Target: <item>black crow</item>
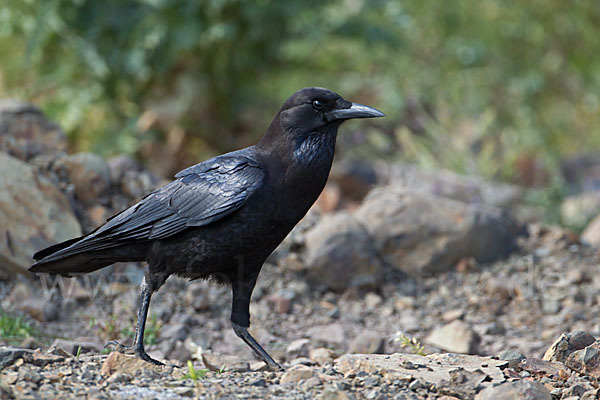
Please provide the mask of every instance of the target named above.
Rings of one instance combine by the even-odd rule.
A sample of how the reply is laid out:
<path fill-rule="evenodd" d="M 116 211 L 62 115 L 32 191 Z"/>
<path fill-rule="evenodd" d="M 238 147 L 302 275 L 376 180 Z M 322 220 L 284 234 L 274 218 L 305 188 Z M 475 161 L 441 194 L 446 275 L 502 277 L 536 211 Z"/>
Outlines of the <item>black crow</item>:
<path fill-rule="evenodd" d="M 315 202 L 326 183 L 334 155 L 337 130 L 346 119 L 382 117 L 383 113 L 371 107 L 349 102 L 330 90 L 313 87 L 299 90 L 284 103 L 261 140 L 254 146 L 224 154 L 185 169 L 176 175 L 177 179 L 149 194 L 136 204 L 108 219 L 106 223 L 89 234 L 44 249 L 33 255 L 36 262 L 29 271 L 67 276 L 91 272 L 120 261 L 147 261 L 149 266 L 141 286 L 141 301 L 133 346 L 136 356 L 153 363 L 162 364 L 145 353 L 143 340 L 146 318 L 152 294 L 160 288 L 171 274 L 193 279 L 211 279 L 231 285 L 233 294 L 231 316 L 232 329 L 272 369 L 282 369 L 248 332 L 250 298 L 263 263 Z"/>

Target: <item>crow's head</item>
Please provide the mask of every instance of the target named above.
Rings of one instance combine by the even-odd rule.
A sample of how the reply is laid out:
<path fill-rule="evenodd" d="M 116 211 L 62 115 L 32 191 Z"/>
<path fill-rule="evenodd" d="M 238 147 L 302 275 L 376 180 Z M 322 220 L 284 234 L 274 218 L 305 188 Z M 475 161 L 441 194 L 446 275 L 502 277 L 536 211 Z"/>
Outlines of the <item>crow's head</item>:
<path fill-rule="evenodd" d="M 383 117 L 385 114 L 374 108 L 344 100 L 341 96 L 327 89 L 315 87 L 301 89 L 291 96 L 284 104 L 279 112 L 280 121 L 281 125 L 284 130 L 302 134 L 325 130 L 329 131 L 332 128 L 337 128 L 343 120 L 358 118 L 366 118 Z"/>

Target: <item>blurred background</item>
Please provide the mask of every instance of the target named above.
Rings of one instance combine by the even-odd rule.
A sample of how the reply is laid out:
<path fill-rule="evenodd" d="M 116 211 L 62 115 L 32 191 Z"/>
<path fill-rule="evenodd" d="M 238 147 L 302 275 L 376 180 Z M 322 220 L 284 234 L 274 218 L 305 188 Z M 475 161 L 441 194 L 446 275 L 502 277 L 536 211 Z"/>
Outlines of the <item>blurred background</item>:
<path fill-rule="evenodd" d="M 106 157 L 126 152 L 161 176 L 169 177 L 184 166 L 227 151 L 253 144 L 262 134 L 281 103 L 301 86 L 325 86 L 352 100 L 381 108 L 389 117 L 351 126 L 339 137 L 338 157 L 400 161 L 533 187 L 529 201 L 548 208 L 547 221 L 561 223 L 557 207 L 566 195 L 600 183 L 600 170 L 597 150 L 600 146 L 600 74 L 600 3 L 587 1 L 535 0 L 529 2 L 496 0 L 440 2 L 357 0 L 318 1 L 164 0 L 140 0 L 134 1 L 5 0 L 0 12 L 0 97 L 25 99 L 37 105 L 66 131 L 72 151 L 91 151 Z"/>

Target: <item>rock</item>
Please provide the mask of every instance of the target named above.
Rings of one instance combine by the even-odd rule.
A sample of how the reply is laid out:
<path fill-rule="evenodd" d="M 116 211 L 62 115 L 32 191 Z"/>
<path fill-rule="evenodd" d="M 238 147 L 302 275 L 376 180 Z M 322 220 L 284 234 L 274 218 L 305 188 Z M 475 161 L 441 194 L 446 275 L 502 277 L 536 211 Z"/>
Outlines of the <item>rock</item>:
<path fill-rule="evenodd" d="M 107 198 L 111 184 L 110 177 L 110 170 L 108 164 L 100 156 L 90 153 L 77 153 L 60 160 L 54 167 L 54 171 L 60 176 L 66 178 L 66 180 L 74 185 L 75 191 L 75 197 L 85 206 L 93 205 Z"/>
<path fill-rule="evenodd" d="M 546 351 L 543 357 L 544 360 L 552 361 L 565 362 L 570 354 L 577 350 L 581 350 L 595 342 L 595 338 L 583 331 L 575 331 L 568 334 L 562 334 Z"/>
<path fill-rule="evenodd" d="M 570 350 L 569 345 L 568 337 L 566 334 L 562 334 L 546 351 L 542 359 L 550 361 L 554 360 L 555 361 L 564 362 L 569 354 L 574 350 Z"/>
<path fill-rule="evenodd" d="M 508 361 L 509 363 L 509 367 L 514 368 L 516 368 L 522 361 L 526 359 L 525 355 L 516 350 L 511 349 L 509 350 L 505 350 L 498 354 L 498 359 L 501 360 Z"/>
<path fill-rule="evenodd" d="M 350 397 L 347 393 L 342 390 L 337 389 L 333 388 L 326 388 L 317 398 L 317 400 L 349 400 L 354 399 L 354 396 Z"/>
<path fill-rule="evenodd" d="M 189 331 L 187 324 L 188 323 L 182 322 L 175 323 L 169 324 L 161 328 L 159 336 L 161 340 L 178 341 L 183 341 L 187 338 Z"/>
<path fill-rule="evenodd" d="M 267 296 L 265 300 L 266 300 L 270 308 L 274 311 L 279 314 L 283 314 L 288 313 L 291 307 L 291 301 L 289 298 L 275 294 L 273 295 Z"/>
<path fill-rule="evenodd" d="M 575 227 L 584 227 L 591 220 L 600 213 L 600 192 L 599 190 L 584 192 L 577 195 L 567 197 L 561 205 L 561 219 L 564 225 Z"/>
<path fill-rule="evenodd" d="M 187 304 L 191 306 L 196 312 L 206 311 L 210 310 L 210 303 L 209 288 L 205 285 L 200 285 L 196 283 L 191 283 L 186 291 L 185 298 Z"/>
<path fill-rule="evenodd" d="M 206 352 L 203 352 L 201 356 L 203 364 L 205 365 L 205 367 L 214 372 L 218 372 L 223 370 L 227 371 L 240 372 L 245 372 L 250 370 L 250 366 L 249 363 L 236 356 L 228 355 L 215 354 Z"/>
<path fill-rule="evenodd" d="M 313 375 L 313 369 L 307 366 L 303 365 L 296 365 L 296 366 L 289 368 L 282 376 L 280 380 L 280 384 L 294 383 L 311 378 Z"/>
<path fill-rule="evenodd" d="M 190 350 L 182 340 L 178 340 L 175 344 L 172 350 L 168 353 L 168 358 L 172 360 L 176 360 L 183 364 L 185 364 L 188 360 L 192 360 L 192 354 Z"/>
<path fill-rule="evenodd" d="M 74 215 L 68 200 L 62 192 L 53 185 L 51 181 L 39 173 L 37 169 L 19 160 L 4 153 L 0 152 L 0 171 L 11 171 L 0 175 L 0 224 L 3 228 L 0 232 L 0 268 L 12 273 L 20 272 L 24 273 L 33 262 L 32 255 L 41 248 L 81 235 L 81 229 L 78 221 Z"/>
<path fill-rule="evenodd" d="M 309 328 L 306 333 L 310 337 L 314 340 L 327 344 L 336 345 L 341 345 L 345 342 L 346 336 L 344 327 L 338 323 L 334 323 L 328 325 L 314 326 Z"/>
<path fill-rule="evenodd" d="M 286 360 L 291 360 L 298 357 L 307 357 L 309 353 L 310 345 L 310 340 L 306 339 L 297 339 L 292 342 L 287 346 L 286 351 Z"/>
<path fill-rule="evenodd" d="M 86 338 L 80 338 L 72 340 L 62 339 L 59 338 L 54 341 L 51 347 L 55 347 L 60 348 L 65 350 L 72 355 L 76 355 L 78 352 L 82 354 L 90 352 L 95 353 L 100 353 L 103 349 L 102 345 Z"/>
<path fill-rule="evenodd" d="M 387 182 L 392 186 L 410 189 L 428 196 L 441 196 L 471 204 L 482 204 L 502 208 L 508 208 L 520 204 L 525 194 L 525 190 L 520 186 L 497 182 L 492 182 L 473 176 L 467 176 L 446 170 L 440 170 L 430 171 L 419 168 L 412 165 L 399 163 L 387 166 L 388 171 L 380 172 L 386 169 L 386 165 L 378 165 L 378 175 L 387 175 Z M 384 181 L 382 177 L 377 181 Z"/>
<path fill-rule="evenodd" d="M 592 335 L 586 332 L 582 331 L 574 331 L 569 334 L 569 345 L 575 350 L 580 350 L 594 343 L 597 340 Z"/>
<path fill-rule="evenodd" d="M 142 371 L 151 370 L 157 372 L 163 371 L 165 367 L 153 364 L 140 359 L 132 355 L 127 355 L 113 351 L 109 355 L 104 362 L 101 368 L 102 375 L 106 376 L 110 376 L 116 373 L 127 374 L 135 376 L 138 371 Z"/>
<path fill-rule="evenodd" d="M 46 300 L 42 297 L 29 297 L 19 305 L 19 309 L 24 312 L 27 313 L 40 322 L 48 322 L 58 319 L 60 312 L 60 308 L 55 299 Z"/>
<path fill-rule="evenodd" d="M 56 124 L 46 119 L 43 113 L 36 106 L 14 100 L 0 100 L 0 149 L 14 157 L 27 161 L 37 156 L 60 153 L 67 151 L 68 143 L 66 136 Z"/>
<path fill-rule="evenodd" d="M 519 230 L 513 219 L 498 209 L 479 204 L 467 204 L 447 198 L 427 195 L 408 189 L 390 186 L 372 190 L 356 212 L 356 216 L 364 223 L 374 240 L 376 248 L 387 263 L 412 275 L 447 271 L 453 268 L 459 260 L 473 258 L 479 262 L 488 262 L 503 256 L 514 249 Z"/>
<path fill-rule="evenodd" d="M 310 350 L 309 354 L 309 358 L 315 362 L 320 365 L 324 365 L 331 362 L 335 358 L 335 354 L 332 350 L 325 348 L 322 347 Z"/>
<path fill-rule="evenodd" d="M 349 353 L 372 354 L 383 354 L 385 342 L 383 337 L 378 332 L 372 331 L 363 331 L 352 340 L 349 345 Z"/>
<path fill-rule="evenodd" d="M 587 225 L 583 231 L 580 238 L 582 242 L 587 244 L 591 246 L 600 246 L 600 215 L 595 216 Z"/>
<path fill-rule="evenodd" d="M 432 345 L 451 352 L 466 354 L 477 354 L 480 340 L 479 336 L 470 326 L 470 325 L 460 320 L 455 320 L 448 324 L 433 330 L 425 340 L 428 343 Z"/>
<path fill-rule="evenodd" d="M 385 376 L 404 377 L 412 377 L 428 384 L 438 385 L 443 381 L 451 381 L 451 372 L 460 367 L 469 372 L 480 371 L 485 374 L 484 379 L 494 384 L 504 382 L 505 378 L 502 369 L 509 364 L 505 361 L 495 360 L 489 357 L 484 357 L 455 354 L 434 354 L 427 356 L 422 356 L 414 354 L 407 354 L 398 353 L 389 355 L 376 355 L 346 354 L 334 361 L 337 371 L 343 374 L 356 374 L 360 371 L 366 373 L 380 373 Z"/>
<path fill-rule="evenodd" d="M 475 398 L 475 400 L 502 400 L 515 399 L 538 400 L 551 400 L 552 397 L 549 391 L 541 383 L 534 381 L 514 381 L 512 382 L 506 382 L 494 387 L 489 387 L 480 392 Z"/>
<path fill-rule="evenodd" d="M 350 287 L 376 287 L 381 283 L 382 275 L 382 269 L 370 236 L 364 226 L 348 212 L 340 212 L 326 215 L 311 229 L 305 234 L 306 256 L 306 264 L 309 277 L 313 282 L 325 285 L 333 290 L 342 291 Z"/>
<path fill-rule="evenodd" d="M 26 349 L 16 348 L 8 346 L 2 346 L 0 349 L 0 370 L 10 365 L 19 358 L 23 357 L 26 354 L 33 354 L 33 350 Z"/>
<path fill-rule="evenodd" d="M 340 190 L 344 198 L 348 198 L 355 201 L 361 201 L 367 194 L 378 182 L 377 170 L 373 164 L 369 162 L 358 160 L 344 160 L 334 164 L 330 172 L 329 181 L 336 183 Z"/>
<path fill-rule="evenodd" d="M 580 373 L 590 375 L 596 378 L 600 378 L 600 351 L 598 348 L 598 342 L 595 343 L 583 349 L 572 352 L 566 359 L 565 365 L 569 368 Z"/>

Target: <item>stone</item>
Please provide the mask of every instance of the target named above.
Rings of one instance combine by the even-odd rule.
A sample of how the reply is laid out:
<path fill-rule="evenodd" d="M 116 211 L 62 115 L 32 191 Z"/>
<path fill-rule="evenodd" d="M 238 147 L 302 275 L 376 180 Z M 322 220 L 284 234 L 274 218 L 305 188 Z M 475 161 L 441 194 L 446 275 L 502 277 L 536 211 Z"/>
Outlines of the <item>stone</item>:
<path fill-rule="evenodd" d="M 569 334 L 569 345 L 575 350 L 580 350 L 594 343 L 597 340 L 592 335 L 584 331 L 574 331 Z"/>
<path fill-rule="evenodd" d="M 383 354 L 385 350 L 385 341 L 381 334 L 377 332 L 373 331 L 363 331 L 352 340 L 349 345 L 349 353 L 374 354 Z"/>
<path fill-rule="evenodd" d="M 600 378 L 600 351 L 594 344 L 583 349 L 572 352 L 566 359 L 565 365 L 569 368 L 580 373 L 590 375 L 596 378 Z"/>
<path fill-rule="evenodd" d="M 503 400 L 516 399 L 539 400 L 551 400 L 552 398 L 550 393 L 543 384 L 535 381 L 515 381 L 511 382 L 506 382 L 496 386 L 488 387 L 475 396 L 475 400 Z"/>
<path fill-rule="evenodd" d="M 543 358 L 545 360 L 552 361 L 565 362 L 570 354 L 577 350 L 580 350 L 595 343 L 595 338 L 591 335 L 583 331 L 574 331 L 568 334 L 563 334 L 558 338 L 555 341 L 545 352 Z"/>
<path fill-rule="evenodd" d="M 202 352 L 201 357 L 202 361 L 206 368 L 214 372 L 224 371 L 242 372 L 246 372 L 250 370 L 250 366 L 248 362 L 243 360 L 239 357 L 231 355 L 214 354 L 207 352 Z"/>
<path fill-rule="evenodd" d="M 58 125 L 46 119 L 42 111 L 33 105 L 15 100 L 6 99 L 0 101 L 0 150 L 22 160 L 26 161 L 40 155 L 56 154 L 66 152 L 68 145 L 67 138 Z"/>
<path fill-rule="evenodd" d="M 184 322 L 177 322 L 163 326 L 160 330 L 159 336 L 161 340 L 178 341 L 183 341 L 187 338 L 189 331 L 187 324 Z"/>
<path fill-rule="evenodd" d="M 321 347 L 310 350 L 309 354 L 309 358 L 317 363 L 317 364 L 322 365 L 332 362 L 335 357 L 335 353 L 330 349 Z"/>
<path fill-rule="evenodd" d="M 298 339 L 293 341 L 287 346 L 286 351 L 286 360 L 291 360 L 298 357 L 307 357 L 309 353 L 310 345 L 310 340 L 306 339 Z"/>
<path fill-rule="evenodd" d="M 16 348 L 8 346 L 2 346 L 0 349 L 0 370 L 10 365 L 19 358 L 22 358 L 26 354 L 33 354 L 33 351 L 28 349 Z"/>
<path fill-rule="evenodd" d="M 9 273 L 26 273 L 27 268 L 33 263 L 32 255 L 41 248 L 81 235 L 81 228 L 65 195 L 47 178 L 39 173 L 36 168 L 4 153 L 0 152 L 0 171 L 12 171 L 0 174 L 0 224 L 3 228 L 0 232 L 0 268 Z"/>
<path fill-rule="evenodd" d="M 597 247 L 600 246 L 600 215 L 595 216 L 586 226 L 581 234 L 580 238 L 582 242 L 588 245 Z"/>
<path fill-rule="evenodd" d="M 562 334 L 546 351 L 543 356 L 543 360 L 564 362 L 570 353 L 574 350 L 570 349 L 568 337 L 566 334 Z"/>
<path fill-rule="evenodd" d="M 160 372 L 164 370 L 165 366 L 160 366 L 147 362 L 132 355 L 127 355 L 114 351 L 109 354 L 109 355 L 104 362 L 101 368 L 101 374 L 108 377 L 116 373 L 127 374 L 134 376 L 140 371 L 152 370 L 156 372 Z"/>
<path fill-rule="evenodd" d="M 57 162 L 53 169 L 58 176 L 63 177 L 69 182 L 74 185 L 76 199 L 84 205 L 87 206 L 93 205 L 104 199 L 106 199 L 109 193 L 111 183 L 110 176 L 110 169 L 106 161 L 96 154 L 88 153 L 77 153 L 64 158 Z"/>
<path fill-rule="evenodd" d="M 511 207 L 520 205 L 526 191 L 520 186 L 498 182 L 489 181 L 473 176 L 462 175 L 448 170 L 439 170 L 431 171 L 407 164 L 398 163 L 390 165 L 378 165 L 376 169 L 379 175 L 387 176 L 387 178 L 377 178 L 381 182 L 386 181 L 389 185 L 413 190 L 428 196 L 441 196 L 469 204 L 482 204 L 494 207 L 510 209 Z"/>
<path fill-rule="evenodd" d="M 518 351 L 513 349 L 508 349 L 510 350 L 505 350 L 498 354 L 498 359 L 501 360 L 508 361 L 509 363 L 509 367 L 514 368 L 516 368 L 522 361 L 526 359 L 525 355 Z"/>
<path fill-rule="evenodd" d="M 42 297 L 30 297 L 19 304 L 19 309 L 24 312 L 27 313 L 40 322 L 47 322 L 57 320 L 61 312 L 56 300 L 52 299 L 47 301 Z"/>
<path fill-rule="evenodd" d="M 336 183 L 339 188 L 343 198 L 348 198 L 354 201 L 361 201 L 367 194 L 378 182 L 378 178 L 376 166 L 369 162 L 360 160 L 345 160 L 333 164 L 328 181 Z"/>
<path fill-rule="evenodd" d="M 307 331 L 306 334 L 314 340 L 320 342 L 327 344 L 336 345 L 343 345 L 346 339 L 345 329 L 341 324 L 337 323 L 323 325 L 310 327 Z"/>
<path fill-rule="evenodd" d="M 506 255 L 516 248 L 516 238 L 520 230 L 513 218 L 499 209 L 479 204 L 468 204 L 438 196 L 427 195 L 408 189 L 392 186 L 388 186 L 372 190 L 357 210 L 355 215 L 367 228 L 374 241 L 376 249 L 386 263 L 409 274 L 414 275 L 442 272 L 452 269 L 460 260 L 472 258 L 479 262 L 489 262 Z"/>
<path fill-rule="evenodd" d="M 63 339 L 58 338 L 54 341 L 51 347 L 54 347 L 63 349 L 72 355 L 76 355 L 77 353 L 84 354 L 89 352 L 94 353 L 99 353 L 103 350 L 103 346 L 99 343 L 94 342 L 93 339 L 87 338 L 79 338 L 71 340 Z"/>
<path fill-rule="evenodd" d="M 326 388 L 317 398 L 317 400 L 349 400 L 354 398 L 354 396 L 350 397 L 347 393 L 342 390 L 341 390 L 334 388 Z"/>
<path fill-rule="evenodd" d="M 496 360 L 492 358 L 457 354 L 434 354 L 426 356 L 411 354 L 396 353 L 389 355 L 380 355 L 346 354 L 335 360 L 335 369 L 342 374 L 356 374 L 360 371 L 366 373 L 381 373 L 384 377 L 389 375 L 397 379 L 401 377 L 412 377 L 428 384 L 438 385 L 444 381 L 452 381 L 451 372 L 460 367 L 469 372 L 481 371 L 485 375 L 484 379 L 494 384 L 504 382 L 505 378 L 502 369 L 508 365 L 507 361 Z"/>
<path fill-rule="evenodd" d="M 341 292 L 352 287 L 377 287 L 382 281 L 382 267 L 378 259 L 371 237 L 363 225 L 348 212 L 343 211 L 326 215 L 311 229 L 306 233 L 305 238 L 306 253 L 305 258 L 308 276 L 314 283 L 326 285 L 330 289 Z"/>
<path fill-rule="evenodd" d="M 200 285 L 196 283 L 191 283 L 186 291 L 185 298 L 186 302 L 197 312 L 206 311 L 210 310 L 210 303 L 209 288 L 205 285 Z"/>
<path fill-rule="evenodd" d="M 568 197 L 563 200 L 560 210 L 561 212 L 561 219 L 564 225 L 576 227 L 584 227 L 595 217 L 600 213 L 600 191 L 590 191 Z"/>
<path fill-rule="evenodd" d="M 466 354 L 477 354 L 480 341 L 479 335 L 473 330 L 469 324 L 460 320 L 455 320 L 447 324 L 433 330 L 424 341 L 432 345 L 451 352 Z"/>
<path fill-rule="evenodd" d="M 313 377 L 313 369 L 307 366 L 303 365 L 297 365 L 290 368 L 281 376 L 280 383 L 283 385 L 289 383 L 296 383 Z"/>
<path fill-rule="evenodd" d="M 168 357 L 169 359 L 178 361 L 184 365 L 188 360 L 192 360 L 192 354 L 189 348 L 184 344 L 186 343 L 178 339 L 175 344 L 170 352 L 169 351 Z"/>

